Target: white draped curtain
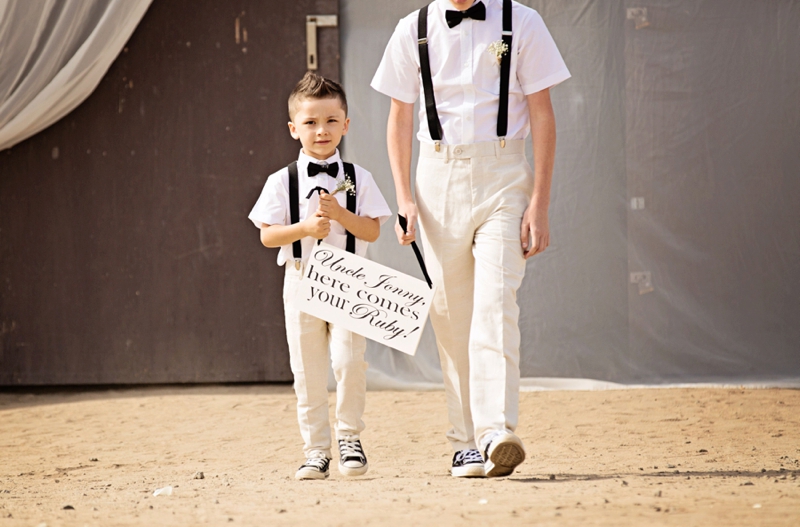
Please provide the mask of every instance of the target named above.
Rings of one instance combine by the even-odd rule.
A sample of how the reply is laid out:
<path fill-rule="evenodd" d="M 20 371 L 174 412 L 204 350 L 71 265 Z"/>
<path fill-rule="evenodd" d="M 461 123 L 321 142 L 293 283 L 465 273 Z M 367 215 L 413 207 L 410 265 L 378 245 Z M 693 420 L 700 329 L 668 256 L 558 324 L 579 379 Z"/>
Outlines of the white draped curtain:
<path fill-rule="evenodd" d="M 44 129 L 69 113 L 89 96 L 104 76 L 142 18 L 152 0 L 0 0 L 0 151 L 9 148 Z"/>

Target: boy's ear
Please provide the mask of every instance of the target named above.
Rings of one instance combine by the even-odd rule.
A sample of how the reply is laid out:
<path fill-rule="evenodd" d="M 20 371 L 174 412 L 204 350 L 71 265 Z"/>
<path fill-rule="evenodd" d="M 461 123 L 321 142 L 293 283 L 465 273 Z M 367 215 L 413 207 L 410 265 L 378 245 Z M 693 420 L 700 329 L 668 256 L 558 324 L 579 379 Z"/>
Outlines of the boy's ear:
<path fill-rule="evenodd" d="M 346 118 L 344 122 L 343 131 L 342 136 L 346 135 L 349 129 L 350 118 Z"/>
<path fill-rule="evenodd" d="M 296 140 L 299 140 L 299 135 L 292 121 L 287 122 L 290 132 L 291 136 Z"/>

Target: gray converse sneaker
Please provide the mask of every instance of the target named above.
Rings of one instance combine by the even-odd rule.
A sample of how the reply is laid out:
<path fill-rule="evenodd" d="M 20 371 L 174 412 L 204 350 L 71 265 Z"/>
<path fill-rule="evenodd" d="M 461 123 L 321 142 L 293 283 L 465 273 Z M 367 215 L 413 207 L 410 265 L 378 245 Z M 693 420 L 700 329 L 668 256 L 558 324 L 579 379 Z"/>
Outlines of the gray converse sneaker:
<path fill-rule="evenodd" d="M 515 434 L 508 432 L 499 432 L 494 435 L 486 447 L 484 456 L 486 477 L 498 477 L 507 476 L 513 473 L 514 469 L 524 461 L 526 455 L 522 442 Z"/>
<path fill-rule="evenodd" d="M 455 452 L 453 459 L 451 470 L 452 477 L 485 477 L 484 461 L 478 449 L 466 449 Z"/>
<path fill-rule="evenodd" d="M 346 436 L 338 440 L 340 454 L 339 469 L 340 473 L 346 476 L 357 476 L 365 474 L 368 470 L 368 463 L 359 439 L 350 436 Z"/>
<path fill-rule="evenodd" d="M 298 480 L 321 479 L 325 479 L 329 477 L 329 469 L 330 459 L 324 456 L 318 457 L 309 457 L 306 461 L 296 472 L 295 477 Z"/>

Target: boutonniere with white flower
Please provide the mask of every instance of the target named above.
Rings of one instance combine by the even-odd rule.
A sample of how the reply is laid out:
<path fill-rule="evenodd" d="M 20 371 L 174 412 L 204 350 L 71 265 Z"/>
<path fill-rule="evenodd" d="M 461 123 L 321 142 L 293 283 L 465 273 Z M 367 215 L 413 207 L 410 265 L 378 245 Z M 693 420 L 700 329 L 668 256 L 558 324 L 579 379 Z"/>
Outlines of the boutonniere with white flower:
<path fill-rule="evenodd" d="M 509 52 L 509 48 L 507 44 L 501 40 L 496 40 L 498 41 L 493 42 L 488 46 L 487 50 L 490 54 L 494 55 L 499 65 L 502 61 L 502 57 Z"/>
<path fill-rule="evenodd" d="M 337 185 L 335 189 L 330 195 L 334 195 L 339 192 L 343 191 L 350 194 L 354 196 L 356 195 L 356 190 L 351 180 L 347 179 L 343 179 L 341 180 L 337 180 Z"/>

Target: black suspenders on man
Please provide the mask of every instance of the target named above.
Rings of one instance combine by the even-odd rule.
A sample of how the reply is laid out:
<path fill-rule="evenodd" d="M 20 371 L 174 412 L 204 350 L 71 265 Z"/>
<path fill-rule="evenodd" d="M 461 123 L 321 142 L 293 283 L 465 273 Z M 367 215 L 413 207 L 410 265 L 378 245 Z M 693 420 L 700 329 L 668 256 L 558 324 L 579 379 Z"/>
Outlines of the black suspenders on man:
<path fill-rule="evenodd" d="M 429 58 L 427 34 L 427 17 L 429 5 L 419 9 L 418 22 L 418 42 L 420 65 L 428 126 L 431 136 L 434 141 L 436 150 L 439 151 L 442 138 L 442 129 L 436 108 Z M 508 120 L 508 102 L 510 67 L 512 48 L 512 9 L 511 0 L 503 0 L 503 16 L 502 39 L 508 50 L 501 58 L 501 68 L 497 130 L 497 134 L 502 147 L 504 147 Z"/>
<path fill-rule="evenodd" d="M 299 187 L 297 163 L 296 161 L 288 165 L 289 178 L 290 217 L 292 225 L 300 221 L 299 214 Z M 354 214 L 356 213 L 356 195 L 357 183 L 354 165 L 343 161 L 345 175 L 345 179 L 351 182 L 354 190 L 346 192 L 346 209 Z M 302 248 L 301 241 L 298 240 L 292 243 L 293 255 L 297 269 L 302 259 Z M 346 246 L 346 250 L 351 253 L 355 254 L 355 236 L 347 230 Z"/>

